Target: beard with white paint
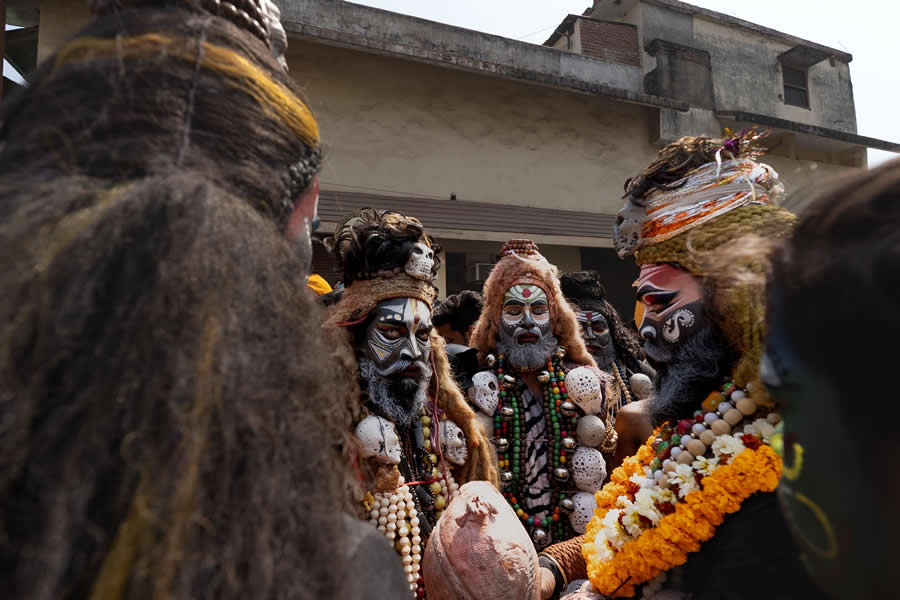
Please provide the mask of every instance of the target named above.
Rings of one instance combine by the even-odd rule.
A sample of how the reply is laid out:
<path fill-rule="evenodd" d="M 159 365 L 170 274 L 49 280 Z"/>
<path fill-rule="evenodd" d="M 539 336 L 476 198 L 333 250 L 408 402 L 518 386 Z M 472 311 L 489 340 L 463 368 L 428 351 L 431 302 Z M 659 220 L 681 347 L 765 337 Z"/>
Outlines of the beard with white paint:
<path fill-rule="evenodd" d="M 423 363 L 419 363 L 420 376 L 415 378 L 387 375 L 382 375 L 373 360 L 361 356 L 359 360 L 360 373 L 366 385 L 370 403 L 376 411 L 400 427 L 407 427 L 413 424 L 425 405 L 432 372 L 431 367 Z M 400 366 L 400 370 L 412 366 L 412 362 Z"/>

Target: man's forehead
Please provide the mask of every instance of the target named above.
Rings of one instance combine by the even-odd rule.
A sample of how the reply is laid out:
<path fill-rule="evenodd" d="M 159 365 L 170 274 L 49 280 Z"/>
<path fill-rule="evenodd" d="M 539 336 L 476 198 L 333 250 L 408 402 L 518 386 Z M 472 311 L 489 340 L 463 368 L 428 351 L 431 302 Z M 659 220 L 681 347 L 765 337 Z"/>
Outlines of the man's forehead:
<path fill-rule="evenodd" d="M 426 303 L 416 298 L 394 298 L 380 302 L 376 307 L 374 312 L 380 321 L 406 322 L 417 321 L 422 321 L 430 319 L 430 312 Z"/>
<path fill-rule="evenodd" d="M 647 264 L 642 266 L 638 278 L 632 285 L 639 290 L 645 286 L 650 286 L 661 289 L 670 290 L 677 289 L 693 278 L 691 274 L 670 264 Z"/>
<path fill-rule="evenodd" d="M 524 303 L 532 303 L 539 300 L 547 301 L 547 296 L 543 289 L 536 285 L 532 284 L 518 284 L 509 288 L 506 293 L 504 298 L 504 302 L 514 301 Z"/>
<path fill-rule="evenodd" d="M 601 313 L 594 311 L 576 311 L 576 317 L 578 321 L 583 322 L 590 323 L 594 323 L 598 322 L 605 321 L 605 319 Z"/>

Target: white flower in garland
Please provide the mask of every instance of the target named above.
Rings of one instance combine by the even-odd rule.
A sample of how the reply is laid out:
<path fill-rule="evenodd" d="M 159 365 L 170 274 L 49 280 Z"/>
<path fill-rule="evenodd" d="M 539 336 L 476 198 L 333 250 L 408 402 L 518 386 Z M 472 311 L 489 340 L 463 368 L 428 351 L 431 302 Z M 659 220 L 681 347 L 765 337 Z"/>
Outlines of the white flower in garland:
<path fill-rule="evenodd" d="M 658 523 L 662 516 L 656 505 L 656 492 L 658 488 L 643 488 L 635 494 L 635 499 L 634 503 L 640 515 L 650 520 L 655 527 Z"/>
<path fill-rule="evenodd" d="M 619 518 L 623 513 L 623 509 L 612 509 L 607 512 L 602 521 L 603 527 L 600 533 L 597 537 L 598 550 L 603 553 L 604 549 L 610 553 L 610 558 L 612 555 L 612 550 L 620 550 L 631 538 L 619 522 Z M 605 539 L 609 546 L 602 543 Z"/>
<path fill-rule="evenodd" d="M 727 460 L 731 460 L 746 448 L 743 443 L 739 438 L 729 435 L 720 435 L 713 441 L 712 448 L 714 455 L 720 458 L 725 454 Z"/>
<path fill-rule="evenodd" d="M 691 466 L 697 472 L 704 476 L 711 475 L 719 465 L 719 457 L 708 458 L 701 456 L 695 459 Z"/>
<path fill-rule="evenodd" d="M 771 437 L 775 431 L 775 427 L 769 423 L 766 419 L 758 419 L 753 422 L 753 425 L 760 434 L 765 443 L 769 443 Z"/>
<path fill-rule="evenodd" d="M 656 485 L 656 481 L 653 477 L 652 469 L 651 471 L 647 466 L 648 475 L 645 477 L 638 474 L 635 474 L 630 477 L 630 481 L 636 485 L 641 488 L 650 487 Z"/>
<path fill-rule="evenodd" d="M 678 485 L 678 497 L 683 498 L 695 490 L 700 489 L 696 481 L 693 469 L 690 465 L 678 464 L 673 472 L 669 476 L 669 480 L 670 486 Z"/>

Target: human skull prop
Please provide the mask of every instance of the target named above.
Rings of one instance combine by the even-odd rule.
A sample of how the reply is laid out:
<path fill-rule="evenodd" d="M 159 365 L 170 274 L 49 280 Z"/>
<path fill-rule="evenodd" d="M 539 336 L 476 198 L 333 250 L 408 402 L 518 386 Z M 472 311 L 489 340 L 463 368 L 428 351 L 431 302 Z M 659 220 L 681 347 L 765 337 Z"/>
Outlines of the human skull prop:
<path fill-rule="evenodd" d="M 594 493 L 599 490 L 607 474 L 605 461 L 600 451 L 594 448 L 582 446 L 576 449 L 572 461 L 573 476 L 576 487 L 583 492 Z"/>
<path fill-rule="evenodd" d="M 440 426 L 441 444 L 444 456 L 453 464 L 459 466 L 463 465 L 467 458 L 468 453 L 465 434 L 461 428 L 456 423 L 448 419 L 441 422 Z"/>
<path fill-rule="evenodd" d="M 480 411 L 489 416 L 493 416 L 497 408 L 499 401 L 499 381 L 495 374 L 490 371 L 482 371 L 475 374 L 472 378 L 473 385 L 468 391 L 468 399 L 478 407 Z"/>
<path fill-rule="evenodd" d="M 596 414 L 601 412 L 603 408 L 603 383 L 595 372 L 586 367 L 578 367 L 570 371 L 566 376 L 566 387 L 569 398 L 587 414 Z"/>
<path fill-rule="evenodd" d="M 654 388 L 653 382 L 646 374 L 640 373 L 636 373 L 631 376 L 629 382 L 632 390 L 636 398 L 640 400 L 646 399 L 653 396 Z"/>
<path fill-rule="evenodd" d="M 418 242 L 412 248 L 407 262 L 405 266 L 405 272 L 411 277 L 417 279 L 430 281 L 433 277 L 432 270 L 435 264 L 434 255 L 434 251 L 424 243 Z"/>
<path fill-rule="evenodd" d="M 379 462 L 389 464 L 399 464 L 401 459 L 401 450 L 399 437 L 393 423 L 379 416 L 371 415 L 362 420 L 355 429 L 355 433 L 361 444 L 364 458 L 374 458 Z"/>
<path fill-rule="evenodd" d="M 584 534 L 587 526 L 593 516 L 597 506 L 594 494 L 583 492 L 578 492 L 573 497 L 574 510 L 569 514 L 570 523 L 573 529 L 580 534 Z"/>

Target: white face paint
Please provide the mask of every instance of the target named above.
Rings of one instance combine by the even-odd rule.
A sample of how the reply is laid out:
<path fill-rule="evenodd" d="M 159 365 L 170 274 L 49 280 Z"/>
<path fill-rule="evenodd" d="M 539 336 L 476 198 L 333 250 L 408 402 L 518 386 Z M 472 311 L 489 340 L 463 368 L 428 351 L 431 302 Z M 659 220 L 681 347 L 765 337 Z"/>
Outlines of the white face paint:
<path fill-rule="evenodd" d="M 401 457 L 401 450 L 399 438 L 393 423 L 381 417 L 371 415 L 362 420 L 356 427 L 355 433 L 361 444 L 364 458 L 374 458 L 379 462 L 387 464 L 399 464 Z"/>
<path fill-rule="evenodd" d="M 467 448 L 465 435 L 461 428 L 454 422 L 448 419 L 441 422 L 440 428 L 441 438 L 441 443 L 444 455 L 449 461 L 455 465 L 460 466 L 464 464 L 467 458 Z"/>
<path fill-rule="evenodd" d="M 498 378 L 490 371 L 481 371 L 472 377 L 473 386 L 467 391 L 468 399 L 478 407 L 481 412 L 489 416 L 493 416 L 499 404 L 499 385 Z"/>
<path fill-rule="evenodd" d="M 407 376 L 416 378 L 415 370 L 425 371 L 430 358 L 430 336 L 432 328 L 431 312 L 427 304 L 415 298 L 393 298 L 380 302 L 373 311 L 371 321 L 367 328 L 364 354 L 374 362 L 381 375 L 403 374 L 404 371 L 410 371 Z"/>
<path fill-rule="evenodd" d="M 433 277 L 432 270 L 435 264 L 434 255 L 434 251 L 421 241 L 414 245 L 412 249 L 405 267 L 405 272 L 411 277 L 418 279 L 430 281 Z"/>

